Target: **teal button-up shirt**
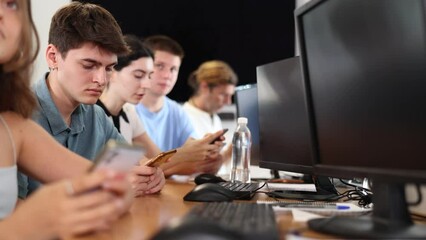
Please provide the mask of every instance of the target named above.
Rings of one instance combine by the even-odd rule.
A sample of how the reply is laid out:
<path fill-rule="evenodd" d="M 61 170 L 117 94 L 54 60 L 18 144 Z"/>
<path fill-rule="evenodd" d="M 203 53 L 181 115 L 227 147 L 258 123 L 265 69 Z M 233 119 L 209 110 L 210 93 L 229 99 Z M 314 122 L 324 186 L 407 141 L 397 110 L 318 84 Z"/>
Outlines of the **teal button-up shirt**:
<path fill-rule="evenodd" d="M 39 103 L 39 110 L 33 114 L 33 120 L 43 127 L 53 137 L 61 144 L 70 150 L 88 159 L 93 160 L 103 147 L 108 140 L 113 139 L 126 143 L 126 141 L 114 126 L 112 121 L 106 115 L 103 109 L 96 105 L 90 105 L 82 104 L 77 107 L 71 116 L 71 124 L 69 127 L 65 122 L 53 101 L 46 82 L 47 74 L 32 87 Z M 19 176 L 19 194 L 20 198 L 24 198 L 29 194 L 40 186 L 39 182 L 29 177 L 26 184 L 26 176 Z M 28 185 L 26 190 L 26 185 Z"/>

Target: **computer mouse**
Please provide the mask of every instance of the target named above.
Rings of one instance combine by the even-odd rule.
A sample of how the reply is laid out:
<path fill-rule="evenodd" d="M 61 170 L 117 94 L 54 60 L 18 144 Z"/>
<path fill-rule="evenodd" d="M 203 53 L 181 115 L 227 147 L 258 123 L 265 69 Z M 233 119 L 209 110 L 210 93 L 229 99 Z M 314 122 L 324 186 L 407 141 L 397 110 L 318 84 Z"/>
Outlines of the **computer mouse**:
<path fill-rule="evenodd" d="M 234 192 L 216 183 L 204 183 L 199 185 L 198 185 L 191 191 L 184 196 L 184 200 L 186 201 L 209 202 L 215 202 L 230 201 L 234 200 L 236 196 Z"/>
<path fill-rule="evenodd" d="M 150 239 L 153 240 L 239 240 L 244 238 L 240 233 L 221 227 L 217 224 L 205 221 L 188 221 L 184 219 L 178 219 L 171 222 L 172 223 L 163 228 Z"/>
<path fill-rule="evenodd" d="M 225 180 L 220 177 L 213 174 L 206 173 L 202 173 L 195 177 L 194 181 L 197 185 L 205 183 L 213 183 L 226 182 L 226 180 Z"/>

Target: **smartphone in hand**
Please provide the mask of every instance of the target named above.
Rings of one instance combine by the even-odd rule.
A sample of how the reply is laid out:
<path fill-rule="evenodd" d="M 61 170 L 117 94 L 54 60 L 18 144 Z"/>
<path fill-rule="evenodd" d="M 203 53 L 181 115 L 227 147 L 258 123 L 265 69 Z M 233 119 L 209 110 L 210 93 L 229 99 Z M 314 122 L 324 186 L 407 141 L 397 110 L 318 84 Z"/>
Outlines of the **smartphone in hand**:
<path fill-rule="evenodd" d="M 216 138 L 212 141 L 209 143 L 212 144 L 215 142 L 220 140 L 220 137 L 224 135 L 224 134 L 230 129 L 226 128 L 224 129 L 223 130 L 223 131 L 221 135 Z"/>
<path fill-rule="evenodd" d="M 89 171 L 100 169 L 112 169 L 118 171 L 124 172 L 128 172 L 132 167 L 136 166 L 143 157 L 145 153 L 144 149 L 140 146 L 127 144 L 118 142 L 114 140 L 109 140 L 106 144 L 101 152 L 97 156 L 94 162 Z"/>
<path fill-rule="evenodd" d="M 174 149 L 169 151 L 163 152 L 159 154 L 155 157 L 151 159 L 145 163 L 145 166 L 154 167 L 158 167 L 169 160 L 177 151 L 178 150 Z"/>

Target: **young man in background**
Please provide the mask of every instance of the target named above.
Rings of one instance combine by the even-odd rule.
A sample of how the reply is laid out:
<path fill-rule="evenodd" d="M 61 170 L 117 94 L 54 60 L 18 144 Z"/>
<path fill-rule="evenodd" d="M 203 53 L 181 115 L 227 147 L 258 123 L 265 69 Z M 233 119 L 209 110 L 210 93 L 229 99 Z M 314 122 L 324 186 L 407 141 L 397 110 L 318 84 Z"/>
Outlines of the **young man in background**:
<path fill-rule="evenodd" d="M 148 133 L 151 138 L 162 151 L 168 150 L 180 147 L 185 144 L 199 144 L 199 148 L 208 148 L 208 154 L 203 158 L 190 159 L 182 162 L 171 169 L 165 171 L 166 175 L 180 174 L 185 175 L 203 172 L 216 173 L 222 163 L 222 157 L 219 153 L 222 144 L 219 140 L 216 144 L 211 144 L 207 141 L 199 140 L 193 140 L 203 136 L 198 136 L 193 127 L 190 119 L 180 104 L 166 96 L 173 88 L 177 80 L 180 66 L 184 56 L 184 52 L 181 46 L 174 40 L 167 36 L 161 35 L 147 37 L 144 42 L 154 52 L 154 71 L 151 77 L 151 88 L 149 88 L 140 103 L 136 106 L 136 110 Z M 220 131 L 212 134 L 220 134 Z"/>
<path fill-rule="evenodd" d="M 193 90 L 193 94 L 188 101 L 184 103 L 183 108 L 189 116 L 196 131 L 199 135 L 203 135 L 209 132 L 214 132 L 222 129 L 223 128 L 221 120 L 217 113 L 226 105 L 232 104 L 232 97 L 235 92 L 235 88 L 238 82 L 238 77 L 230 65 L 223 61 L 217 60 L 203 62 L 196 70 L 191 73 L 188 79 L 188 83 Z M 230 160 L 232 153 L 232 146 L 229 144 L 222 153 L 224 161 L 227 162 Z M 226 170 L 220 171 L 224 173 Z"/>

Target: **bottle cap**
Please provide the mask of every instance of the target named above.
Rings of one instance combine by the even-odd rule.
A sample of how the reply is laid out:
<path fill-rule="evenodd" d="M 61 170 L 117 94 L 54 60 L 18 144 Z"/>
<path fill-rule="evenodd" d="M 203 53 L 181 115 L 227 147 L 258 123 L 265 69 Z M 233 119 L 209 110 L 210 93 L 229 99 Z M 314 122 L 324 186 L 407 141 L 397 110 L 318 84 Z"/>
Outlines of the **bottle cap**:
<path fill-rule="evenodd" d="M 238 118 L 237 122 L 238 124 L 242 123 L 243 124 L 247 124 L 248 123 L 248 119 L 245 117 L 242 117 Z"/>

